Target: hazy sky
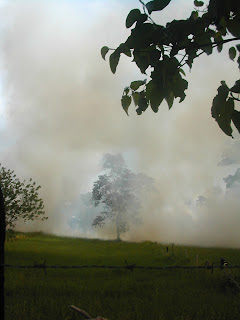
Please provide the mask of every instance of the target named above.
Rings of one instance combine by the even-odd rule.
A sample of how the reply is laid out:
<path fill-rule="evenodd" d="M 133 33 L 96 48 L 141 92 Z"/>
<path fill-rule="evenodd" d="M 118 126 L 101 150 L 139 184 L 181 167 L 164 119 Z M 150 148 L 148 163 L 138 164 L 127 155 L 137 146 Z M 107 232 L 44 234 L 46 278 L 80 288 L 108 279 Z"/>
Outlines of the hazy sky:
<path fill-rule="evenodd" d="M 120 105 L 122 91 L 132 80 L 145 79 L 128 57 L 122 57 L 116 74 L 112 75 L 108 63 L 101 58 L 100 49 L 104 45 L 114 48 L 126 39 L 130 32 L 125 27 L 125 20 L 128 13 L 134 7 L 140 8 L 138 1 L 107 0 L 81 1 L 22 1 L 1 1 L 0 6 L 0 59 L 1 63 L 0 84 L 0 148 L 2 165 L 14 169 L 19 176 L 32 178 L 42 185 L 42 195 L 44 199 L 49 222 L 44 224 L 34 224 L 34 228 L 57 233 L 67 233 L 64 217 L 58 212 L 65 201 L 75 197 L 81 192 L 89 191 L 100 170 L 99 163 L 103 153 L 122 152 L 132 170 L 145 173 L 155 178 L 159 191 L 151 200 L 142 213 L 145 224 L 126 235 L 127 239 L 138 240 L 145 239 L 199 244 L 240 246 L 239 230 L 240 222 L 238 198 L 225 195 L 223 178 L 235 172 L 240 158 L 238 133 L 234 140 L 224 135 L 211 117 L 211 104 L 221 80 L 226 80 L 230 87 L 238 77 L 237 65 L 228 59 L 228 48 L 209 57 L 202 55 L 194 65 L 191 73 L 186 69 L 189 86 L 186 100 L 180 104 L 176 102 L 170 112 L 164 102 L 156 115 L 149 109 L 141 116 L 137 116 L 132 105 L 128 118 Z M 152 15 L 158 23 L 163 24 L 169 19 L 187 18 L 192 9 L 192 1 L 173 1 L 165 12 Z M 207 208 L 198 208 L 188 203 L 193 203 L 200 194 L 210 199 Z M 235 160 L 235 165 L 225 167 L 217 165 L 226 154 Z"/>

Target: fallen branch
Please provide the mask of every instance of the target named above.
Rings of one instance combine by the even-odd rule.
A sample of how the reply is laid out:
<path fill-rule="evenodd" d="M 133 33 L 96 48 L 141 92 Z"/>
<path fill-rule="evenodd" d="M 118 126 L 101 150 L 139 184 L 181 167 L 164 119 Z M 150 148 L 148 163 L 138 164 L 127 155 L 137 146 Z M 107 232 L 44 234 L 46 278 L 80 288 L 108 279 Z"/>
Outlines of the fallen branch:
<path fill-rule="evenodd" d="M 69 308 L 70 308 L 81 314 L 85 319 L 92 320 L 107 320 L 107 319 L 100 316 L 95 317 L 97 318 L 92 318 L 87 312 L 73 305 L 70 305 Z"/>

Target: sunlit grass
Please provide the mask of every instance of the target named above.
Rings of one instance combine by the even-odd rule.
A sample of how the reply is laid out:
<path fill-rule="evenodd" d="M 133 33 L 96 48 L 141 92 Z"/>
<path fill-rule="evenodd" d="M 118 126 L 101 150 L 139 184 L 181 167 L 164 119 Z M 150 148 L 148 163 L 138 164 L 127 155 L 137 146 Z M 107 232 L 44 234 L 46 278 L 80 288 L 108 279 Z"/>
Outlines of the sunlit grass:
<path fill-rule="evenodd" d="M 81 319 L 80 315 L 69 309 L 68 305 L 73 304 L 87 311 L 93 316 L 101 315 L 107 318 L 120 320 L 147 319 L 154 320 L 167 319 L 240 319 L 240 296 L 235 288 L 226 281 L 223 270 L 215 269 L 212 275 L 211 270 L 141 270 L 137 269 L 132 272 L 128 270 L 108 269 L 83 269 L 77 270 L 47 269 L 46 273 L 40 269 L 12 269 L 6 268 L 6 280 L 5 284 L 6 300 L 6 319 L 24 320 L 51 319 Z M 6 243 L 6 263 L 22 265 L 26 264 L 41 263 L 45 260 L 47 265 L 81 265 L 86 264 L 109 265 L 125 265 L 125 260 L 130 264 L 146 266 L 197 265 L 197 253 L 198 255 L 198 265 L 205 265 L 207 259 L 211 263 L 219 264 L 222 255 L 231 265 L 240 263 L 239 249 L 200 248 L 173 246 L 173 252 L 170 244 L 168 252 L 165 245 L 150 242 L 134 243 L 64 238 L 39 234 L 19 234 L 16 241 Z M 240 280 L 240 270 L 231 270 L 236 280 Z"/>

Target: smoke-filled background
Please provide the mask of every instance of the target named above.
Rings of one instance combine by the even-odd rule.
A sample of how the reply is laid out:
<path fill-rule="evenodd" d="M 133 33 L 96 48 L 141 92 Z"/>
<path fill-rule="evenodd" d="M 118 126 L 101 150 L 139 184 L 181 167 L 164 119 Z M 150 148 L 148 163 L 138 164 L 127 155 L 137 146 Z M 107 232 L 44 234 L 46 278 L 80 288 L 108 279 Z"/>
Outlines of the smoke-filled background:
<path fill-rule="evenodd" d="M 228 47 L 220 54 L 216 53 L 209 57 L 202 55 L 194 65 L 191 73 L 186 69 L 189 86 L 186 100 L 180 104 L 176 102 L 170 112 L 164 102 L 156 115 L 149 109 L 141 116 L 137 116 L 132 105 L 129 118 L 122 109 L 120 103 L 122 91 L 132 80 L 145 79 L 130 59 L 122 56 L 116 74 L 112 75 L 108 63 L 101 58 L 100 49 L 104 45 L 114 48 L 126 39 L 130 32 L 125 27 L 125 19 L 130 10 L 139 6 L 138 0 L 124 1 L 117 0 L 15 1 L 0 1 L 0 117 L 0 148 L 2 165 L 15 171 L 18 176 L 25 179 L 31 177 L 42 186 L 41 193 L 49 220 L 17 225 L 22 230 L 38 230 L 63 235 L 113 238 L 112 229 L 103 232 L 93 229 L 78 231 L 70 226 L 67 219 L 81 209 L 75 206 L 73 213 L 71 205 L 83 193 L 89 192 L 101 169 L 100 161 L 104 153 L 122 153 L 129 168 L 135 172 L 142 172 L 155 179 L 157 190 L 144 205 L 141 212 L 143 224 L 134 226 L 123 238 L 127 240 L 150 240 L 188 244 L 240 247 L 240 224 L 238 176 L 234 175 L 239 165 L 240 154 L 239 149 L 240 142 L 236 131 L 234 140 L 224 135 L 210 114 L 211 103 L 221 80 L 225 80 L 229 86 L 233 85 L 238 75 L 237 65 L 228 58 Z M 163 12 L 152 15 L 159 24 L 164 24 L 169 20 L 189 17 L 193 6 L 192 0 L 173 1 Z M 232 174 L 232 182 L 228 187 L 223 179 Z"/>

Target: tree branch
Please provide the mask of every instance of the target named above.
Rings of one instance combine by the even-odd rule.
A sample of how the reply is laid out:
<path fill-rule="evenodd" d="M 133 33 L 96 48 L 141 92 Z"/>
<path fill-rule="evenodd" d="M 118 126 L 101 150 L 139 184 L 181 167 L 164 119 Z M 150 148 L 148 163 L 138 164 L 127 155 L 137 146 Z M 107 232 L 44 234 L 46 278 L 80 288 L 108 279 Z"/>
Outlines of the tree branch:
<path fill-rule="evenodd" d="M 199 50 L 200 49 L 204 47 L 212 46 L 210 47 L 214 48 L 219 45 L 224 44 L 229 42 L 234 41 L 240 40 L 240 37 L 234 37 L 236 38 L 232 38 L 224 40 L 217 42 L 212 42 L 210 45 L 209 43 L 203 44 L 201 46 L 201 48 L 200 47 L 200 46 L 191 46 L 191 49 L 195 49 Z M 132 54 L 134 50 L 136 52 L 151 53 L 151 51 L 143 50 L 128 49 L 131 51 Z M 114 51 L 117 49 L 111 48 L 109 48 L 109 51 Z M 206 51 L 204 51 L 194 57 L 195 58 L 199 56 L 203 53 Z M 172 47 L 169 45 L 164 45 L 169 48 L 166 49 L 170 49 Z M 180 48 L 179 51 L 182 50 L 187 49 L 185 48 Z M 183 65 L 179 64 L 181 67 L 186 64 L 185 62 Z M 186 54 L 183 56 L 186 57 Z M 180 63 L 181 63 L 183 59 L 182 59 Z M 124 52 L 125 51 L 121 52 L 124 53 Z M 193 42 L 192 44 L 194 44 Z"/>
<path fill-rule="evenodd" d="M 233 99 L 237 101 L 240 101 L 240 99 L 233 96 L 232 91 L 230 94 Z"/>
<path fill-rule="evenodd" d="M 219 45 L 220 44 L 224 44 L 228 42 L 240 40 L 240 37 L 234 37 L 236 38 L 232 38 L 224 40 L 218 42 L 214 42 L 211 44 L 215 44 Z"/>
<path fill-rule="evenodd" d="M 180 68 L 182 65 L 181 64 L 184 59 L 187 55 L 187 53 L 185 53 L 182 58 L 180 62 L 179 63 Z"/>
<path fill-rule="evenodd" d="M 148 18 L 153 24 L 157 25 L 148 13 L 147 14 L 146 8 L 146 4 L 141 0 L 138 1 L 142 4 L 144 13 L 148 16 Z"/>

